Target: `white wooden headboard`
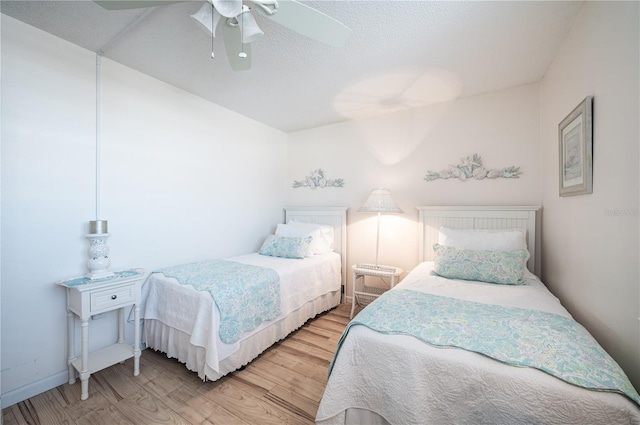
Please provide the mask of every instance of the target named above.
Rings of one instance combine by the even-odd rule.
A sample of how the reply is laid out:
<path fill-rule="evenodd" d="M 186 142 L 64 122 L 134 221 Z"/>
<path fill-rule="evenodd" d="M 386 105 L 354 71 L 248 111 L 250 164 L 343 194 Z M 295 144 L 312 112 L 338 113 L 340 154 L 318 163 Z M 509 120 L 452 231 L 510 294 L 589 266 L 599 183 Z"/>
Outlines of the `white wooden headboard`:
<path fill-rule="evenodd" d="M 536 260 L 539 249 L 536 244 L 538 234 L 539 212 L 542 208 L 538 206 L 418 206 L 419 216 L 419 261 L 430 261 L 434 260 L 433 244 L 437 243 L 440 226 L 463 229 L 520 229 L 525 231 L 528 249 L 531 255 L 527 265 L 529 270 L 539 276 L 540 264 Z"/>
<path fill-rule="evenodd" d="M 334 251 L 341 255 L 341 260 L 342 286 L 346 285 L 347 261 L 347 240 L 346 215 L 348 207 L 288 207 L 284 209 L 285 213 L 285 224 L 293 219 L 304 222 L 332 225 L 334 229 Z"/>

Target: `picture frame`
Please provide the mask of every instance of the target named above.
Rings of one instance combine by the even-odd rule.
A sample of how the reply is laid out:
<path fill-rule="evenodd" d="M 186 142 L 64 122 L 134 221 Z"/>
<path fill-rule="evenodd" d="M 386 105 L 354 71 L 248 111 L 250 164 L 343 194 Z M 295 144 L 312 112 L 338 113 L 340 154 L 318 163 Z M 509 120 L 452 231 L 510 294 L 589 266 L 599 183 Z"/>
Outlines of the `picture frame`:
<path fill-rule="evenodd" d="M 593 100 L 592 96 L 588 96 L 558 125 L 559 151 L 559 193 L 560 197 L 588 194 L 592 194 L 593 172 L 593 125 L 592 110 Z"/>

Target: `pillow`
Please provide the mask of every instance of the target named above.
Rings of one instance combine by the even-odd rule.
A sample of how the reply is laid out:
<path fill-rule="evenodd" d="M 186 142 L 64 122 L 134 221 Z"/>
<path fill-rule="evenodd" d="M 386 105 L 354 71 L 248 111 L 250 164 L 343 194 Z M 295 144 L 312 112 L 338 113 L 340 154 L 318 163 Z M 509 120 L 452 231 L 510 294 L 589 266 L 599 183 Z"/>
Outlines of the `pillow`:
<path fill-rule="evenodd" d="M 493 251 L 510 251 L 514 250 L 527 249 L 524 231 L 518 229 L 502 230 L 455 229 L 442 226 L 439 230 L 438 244 L 445 246 L 451 246 L 462 249 L 482 250 Z"/>
<path fill-rule="evenodd" d="M 288 225 L 303 228 L 319 231 L 319 235 L 312 244 L 312 251 L 316 254 L 325 254 L 334 251 L 334 228 L 330 225 L 313 223 L 303 222 L 294 219 L 289 221 Z"/>
<path fill-rule="evenodd" d="M 313 255 L 325 254 L 333 251 L 334 245 L 333 247 L 334 234 L 333 227 L 329 225 L 322 225 L 291 220 L 288 224 L 278 224 L 275 234 L 279 236 L 288 237 L 306 237 L 310 236 L 313 238 L 310 247 L 310 254 Z"/>
<path fill-rule="evenodd" d="M 310 237 L 301 238 L 291 237 L 284 237 L 273 235 L 268 235 L 259 251 L 259 254 L 269 256 L 301 259 L 307 256 L 312 238 Z"/>
<path fill-rule="evenodd" d="M 523 249 L 507 251 L 493 251 L 464 249 L 434 244 L 435 259 L 433 272 L 445 278 L 480 281 L 490 283 L 514 285 L 525 284 L 523 279 L 528 252 Z"/>

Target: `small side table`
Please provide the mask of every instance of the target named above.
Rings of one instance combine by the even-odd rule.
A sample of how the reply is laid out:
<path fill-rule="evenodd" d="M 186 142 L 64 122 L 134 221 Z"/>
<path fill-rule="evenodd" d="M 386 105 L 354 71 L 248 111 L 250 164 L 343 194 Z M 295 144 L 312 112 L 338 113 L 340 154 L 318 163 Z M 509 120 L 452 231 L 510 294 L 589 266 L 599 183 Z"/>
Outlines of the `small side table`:
<path fill-rule="evenodd" d="M 350 317 L 352 319 L 357 305 L 367 305 L 386 291 L 394 287 L 403 271 L 402 269 L 396 267 L 390 266 L 360 265 L 352 266 L 353 274 L 352 305 Z M 365 280 L 365 276 L 385 278 L 389 279 L 389 288 L 383 288 L 372 286 L 367 286 Z"/>
<path fill-rule="evenodd" d="M 144 272 L 141 268 L 116 272 L 111 276 L 92 280 L 86 277 L 82 277 L 56 282 L 56 284 L 66 288 L 67 300 L 67 335 L 69 384 L 74 384 L 76 379 L 74 370 L 78 371 L 81 381 L 81 400 L 86 400 L 88 396 L 88 381 L 91 374 L 132 357 L 134 358 L 134 376 L 139 376 L 139 360 L 141 355 L 140 344 L 140 320 L 141 288 Z M 96 351 L 89 353 L 89 321 L 92 315 L 108 312 L 118 309 L 118 339 L 116 343 Z M 124 339 L 124 311 L 126 306 L 133 305 L 134 317 L 134 347 L 130 346 Z M 81 319 L 81 356 L 79 359 L 75 352 L 75 316 Z"/>

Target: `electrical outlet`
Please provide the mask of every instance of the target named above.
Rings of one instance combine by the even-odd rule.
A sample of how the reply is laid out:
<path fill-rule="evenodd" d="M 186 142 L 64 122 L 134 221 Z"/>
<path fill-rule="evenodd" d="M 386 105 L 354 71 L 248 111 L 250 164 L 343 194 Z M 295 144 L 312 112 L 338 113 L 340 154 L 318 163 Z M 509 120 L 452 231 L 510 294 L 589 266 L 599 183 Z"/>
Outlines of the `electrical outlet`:
<path fill-rule="evenodd" d="M 105 313 L 101 313 L 93 315 L 91 317 L 92 320 L 96 320 L 104 318 L 106 315 L 106 311 Z"/>

